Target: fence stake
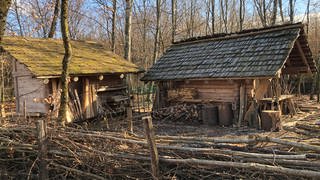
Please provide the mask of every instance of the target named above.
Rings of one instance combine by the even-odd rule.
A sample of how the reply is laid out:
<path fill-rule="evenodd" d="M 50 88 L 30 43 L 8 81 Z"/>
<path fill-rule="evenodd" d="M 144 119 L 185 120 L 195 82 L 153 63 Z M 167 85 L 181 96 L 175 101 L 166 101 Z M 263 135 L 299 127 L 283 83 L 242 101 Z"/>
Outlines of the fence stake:
<path fill-rule="evenodd" d="M 26 100 L 24 100 L 23 107 L 23 111 L 24 119 L 27 119 L 27 111 L 26 104 Z"/>
<path fill-rule="evenodd" d="M 154 133 L 151 116 L 147 116 L 142 118 L 144 122 L 146 136 L 148 143 L 149 149 L 150 149 L 151 167 L 152 171 L 153 179 L 159 179 L 159 161 L 158 152 L 155 141 Z"/>
<path fill-rule="evenodd" d="M 50 179 L 48 178 L 47 163 L 47 148 L 46 144 L 47 140 L 46 133 L 46 126 L 44 120 L 38 120 L 37 123 L 38 142 L 38 150 L 39 168 L 39 179 L 43 180 Z"/>

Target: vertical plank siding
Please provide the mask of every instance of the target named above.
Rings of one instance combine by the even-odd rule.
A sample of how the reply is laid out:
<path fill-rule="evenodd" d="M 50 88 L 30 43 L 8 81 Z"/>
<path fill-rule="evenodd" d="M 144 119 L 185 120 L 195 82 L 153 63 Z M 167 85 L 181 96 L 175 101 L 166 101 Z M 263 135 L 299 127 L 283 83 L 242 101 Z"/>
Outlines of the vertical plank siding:
<path fill-rule="evenodd" d="M 17 109 L 16 109 L 18 113 L 22 113 L 23 109 L 23 103 L 25 99 L 26 103 L 27 112 L 32 112 L 47 113 L 48 109 L 48 107 L 45 103 L 34 102 L 34 99 L 44 98 L 48 96 L 48 85 L 44 84 L 42 80 L 40 79 L 33 78 L 33 77 L 30 71 L 24 65 L 20 63 L 15 60 L 13 64 L 13 68 L 14 70 L 13 75 L 15 87 L 15 93 Z"/>

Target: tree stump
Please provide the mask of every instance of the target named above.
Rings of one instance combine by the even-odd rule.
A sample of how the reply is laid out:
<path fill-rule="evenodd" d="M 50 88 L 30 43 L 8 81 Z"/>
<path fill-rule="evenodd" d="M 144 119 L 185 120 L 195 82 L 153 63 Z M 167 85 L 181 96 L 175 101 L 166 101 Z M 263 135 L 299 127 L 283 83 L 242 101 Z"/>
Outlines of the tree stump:
<path fill-rule="evenodd" d="M 265 110 L 261 112 L 261 126 L 263 130 L 272 131 L 276 131 L 281 130 L 281 115 L 280 111 L 269 110 Z"/>

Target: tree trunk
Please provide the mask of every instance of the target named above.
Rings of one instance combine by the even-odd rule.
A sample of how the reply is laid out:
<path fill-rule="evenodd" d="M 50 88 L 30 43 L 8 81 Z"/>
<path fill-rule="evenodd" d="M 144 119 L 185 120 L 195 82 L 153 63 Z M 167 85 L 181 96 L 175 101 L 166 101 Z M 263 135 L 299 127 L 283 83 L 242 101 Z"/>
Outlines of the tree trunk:
<path fill-rule="evenodd" d="M 0 3 L 0 43 L 2 43 L 2 39 L 5 31 L 7 15 L 11 4 L 11 0 L 1 0 Z"/>
<path fill-rule="evenodd" d="M 243 29 L 244 16 L 245 12 L 245 0 L 240 0 L 240 4 L 239 15 L 239 30 L 242 31 Z"/>
<path fill-rule="evenodd" d="M 223 0 L 220 0 L 220 9 L 221 15 L 223 22 L 225 30 L 225 33 L 228 33 L 228 29 L 227 25 L 228 19 L 227 14 L 228 16 L 227 10 L 228 12 L 228 2 Z"/>
<path fill-rule="evenodd" d="M 195 4 L 194 0 L 190 0 L 190 4 L 191 2 L 190 7 L 190 33 L 189 37 L 194 37 L 194 10 Z"/>
<path fill-rule="evenodd" d="M 215 0 L 211 0 L 211 24 L 212 34 L 214 34 L 215 30 Z"/>
<path fill-rule="evenodd" d="M 142 38 L 143 42 L 143 48 L 144 64 L 144 68 L 147 69 L 148 67 L 149 62 L 148 64 L 147 52 L 147 46 L 146 42 L 147 34 L 147 16 L 146 12 L 147 10 L 146 1 L 148 0 L 143 0 L 143 34 Z"/>
<path fill-rule="evenodd" d="M 294 4 L 293 0 L 289 0 L 289 12 L 290 22 L 293 23 L 294 21 Z"/>
<path fill-rule="evenodd" d="M 307 27 L 306 25 L 307 29 L 306 32 L 307 30 L 307 34 L 309 34 L 309 30 L 310 16 L 310 0 L 308 0 L 307 7 Z"/>
<path fill-rule="evenodd" d="M 112 42 L 112 52 L 116 53 L 115 52 L 116 46 L 115 40 L 116 40 L 115 34 L 116 28 L 116 21 L 117 5 L 117 0 L 113 0 L 113 5 L 112 20 L 112 30 L 111 34 Z"/>
<path fill-rule="evenodd" d="M 172 5 L 172 31 L 171 42 L 174 43 L 176 30 L 176 10 L 177 12 L 176 6 L 176 2 L 177 4 L 176 0 L 173 0 L 171 1 Z"/>
<path fill-rule="evenodd" d="M 60 5 L 60 0 L 56 0 L 54 11 L 53 17 L 50 29 L 48 36 L 48 38 L 53 38 L 54 34 L 55 34 L 57 21 L 59 13 Z"/>
<path fill-rule="evenodd" d="M 0 5 L 0 45 L 1 45 L 5 30 L 6 25 L 6 21 L 8 12 L 9 9 L 11 4 L 11 0 L 1 0 Z M 1 117 L 3 117 L 5 116 L 4 105 L 3 107 L 4 101 L 4 89 L 2 89 L 1 94 Z M 4 87 L 3 82 L 4 84 L 3 71 L 3 62 L 1 62 L 2 64 L 2 83 L 1 83 L 3 87 L 2 88 Z"/>
<path fill-rule="evenodd" d="M 126 15 L 125 20 L 125 45 L 124 54 L 124 58 L 130 62 L 131 62 L 131 31 L 132 13 L 132 0 L 126 0 L 126 7 L 125 11 Z"/>
<path fill-rule="evenodd" d="M 265 0 L 260 1 L 256 0 L 254 0 L 254 4 L 255 6 L 260 19 L 263 26 L 264 27 L 268 26 L 267 25 L 266 20 L 266 9 Z"/>
<path fill-rule="evenodd" d="M 281 18 L 281 22 L 284 23 L 284 18 L 282 4 L 282 0 L 278 0 L 279 5 L 279 9 Z"/>
<path fill-rule="evenodd" d="M 67 120 L 67 114 L 69 98 L 68 93 L 68 85 L 69 71 L 68 66 L 72 56 L 72 51 L 69 34 L 68 17 L 68 0 L 61 0 L 62 4 L 61 5 L 61 30 L 63 41 L 65 52 L 64 57 L 62 63 L 61 85 L 62 90 L 61 95 L 61 99 L 59 113 L 59 117 L 60 123 L 64 126 Z"/>
<path fill-rule="evenodd" d="M 161 2 L 162 4 L 161 0 L 157 0 L 157 13 L 156 11 L 157 15 L 156 28 L 155 40 L 154 45 L 154 50 L 153 63 L 155 63 L 158 57 L 159 52 L 160 40 L 160 34 L 161 18 Z"/>
<path fill-rule="evenodd" d="M 277 7 L 278 3 L 277 0 L 274 0 L 273 3 L 272 19 L 271 23 L 273 27 L 276 23 L 277 13 Z"/>

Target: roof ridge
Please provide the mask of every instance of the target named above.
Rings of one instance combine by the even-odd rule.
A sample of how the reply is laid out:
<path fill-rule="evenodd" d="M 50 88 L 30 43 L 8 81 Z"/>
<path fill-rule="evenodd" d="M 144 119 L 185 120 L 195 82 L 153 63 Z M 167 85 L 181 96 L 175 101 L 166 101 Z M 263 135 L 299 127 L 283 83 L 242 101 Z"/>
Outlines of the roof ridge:
<path fill-rule="evenodd" d="M 228 39 L 241 37 L 254 35 L 256 34 L 260 34 L 268 32 L 277 31 L 288 29 L 295 28 L 299 27 L 300 28 L 304 27 L 304 24 L 301 22 L 297 22 L 299 23 L 289 24 L 285 24 L 274 26 L 265 27 L 261 28 L 256 28 L 248 29 L 236 32 L 230 33 L 222 33 L 210 35 L 194 37 L 186 39 L 176 42 L 173 43 L 173 46 L 185 44 L 195 43 L 216 40 Z"/>

